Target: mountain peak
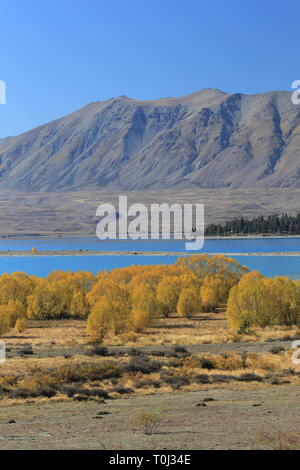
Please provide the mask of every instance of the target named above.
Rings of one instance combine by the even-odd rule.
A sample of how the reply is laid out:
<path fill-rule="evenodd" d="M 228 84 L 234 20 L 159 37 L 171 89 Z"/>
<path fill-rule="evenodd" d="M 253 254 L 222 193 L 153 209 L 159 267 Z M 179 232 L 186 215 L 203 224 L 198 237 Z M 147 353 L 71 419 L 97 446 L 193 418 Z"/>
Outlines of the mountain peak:
<path fill-rule="evenodd" d="M 256 95 L 232 94 L 213 88 L 207 88 L 179 98 L 165 98 L 154 100 L 135 100 L 124 95 L 104 101 L 93 102 L 70 115 L 15 137 L 0 140 L 0 189 L 15 189 L 29 191 L 49 191 L 102 188 L 125 190 L 206 188 L 275 187 L 300 187 L 300 117 L 298 107 L 292 104 L 288 92 L 270 92 Z"/>

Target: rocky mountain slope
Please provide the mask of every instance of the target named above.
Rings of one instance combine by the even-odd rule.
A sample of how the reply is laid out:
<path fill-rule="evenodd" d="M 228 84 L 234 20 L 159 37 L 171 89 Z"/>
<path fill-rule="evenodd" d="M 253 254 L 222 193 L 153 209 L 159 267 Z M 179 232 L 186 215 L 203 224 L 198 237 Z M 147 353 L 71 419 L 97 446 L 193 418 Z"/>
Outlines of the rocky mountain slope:
<path fill-rule="evenodd" d="M 167 98 L 154 101 L 140 101 L 124 97 L 89 104 L 70 115 L 32 130 L 21 135 L 0 140 L 0 189 L 15 189 L 27 192 L 36 191 L 65 191 L 103 189 L 129 190 L 215 188 L 285 188 L 300 187 L 300 106 L 292 105 L 290 92 L 272 92 L 256 95 L 229 94 L 213 89 L 207 89 L 179 98 Z"/>

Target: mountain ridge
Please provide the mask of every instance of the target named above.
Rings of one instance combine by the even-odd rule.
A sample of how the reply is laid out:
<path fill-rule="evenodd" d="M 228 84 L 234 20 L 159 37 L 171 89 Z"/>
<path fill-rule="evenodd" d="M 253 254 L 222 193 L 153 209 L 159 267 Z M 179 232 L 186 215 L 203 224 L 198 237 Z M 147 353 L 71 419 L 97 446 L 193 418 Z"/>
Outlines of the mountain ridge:
<path fill-rule="evenodd" d="M 270 92 L 252 95 L 237 93 L 232 94 L 209 88 L 178 98 L 167 97 L 156 100 L 137 100 L 123 96 L 103 101 L 92 102 L 68 115 L 45 124 L 17 136 L 0 139 L 0 189 L 15 189 L 28 192 L 88 190 L 95 189 L 122 190 L 217 188 L 268 187 L 300 187 L 300 107 L 293 105 L 288 91 Z"/>

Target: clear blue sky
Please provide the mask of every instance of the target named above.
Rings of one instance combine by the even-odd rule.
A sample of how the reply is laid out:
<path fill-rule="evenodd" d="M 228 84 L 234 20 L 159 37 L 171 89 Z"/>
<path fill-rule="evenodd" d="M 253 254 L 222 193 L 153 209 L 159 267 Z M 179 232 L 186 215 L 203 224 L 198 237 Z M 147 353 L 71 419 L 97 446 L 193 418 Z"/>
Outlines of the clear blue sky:
<path fill-rule="evenodd" d="M 10 0 L 1 4 L 0 51 L 0 79 L 7 83 L 7 105 L 0 105 L 0 137 L 14 135 L 66 114 L 92 101 L 102 100 L 121 95 L 142 99 L 184 95 L 203 88 L 214 87 L 229 92 L 256 93 L 268 90 L 289 89 L 293 80 L 300 79 L 300 0 L 122 0 Z"/>

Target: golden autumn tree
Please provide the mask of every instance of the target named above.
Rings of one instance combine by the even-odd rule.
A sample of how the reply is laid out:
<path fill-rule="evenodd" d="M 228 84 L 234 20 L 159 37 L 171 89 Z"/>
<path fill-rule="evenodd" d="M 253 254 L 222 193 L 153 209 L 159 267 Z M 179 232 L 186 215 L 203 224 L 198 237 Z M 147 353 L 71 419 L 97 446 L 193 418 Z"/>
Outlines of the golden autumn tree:
<path fill-rule="evenodd" d="M 300 288 L 296 282 L 287 277 L 279 276 L 274 279 L 269 279 L 265 278 L 264 281 L 269 290 L 269 294 L 272 301 L 273 314 L 272 317 L 272 323 L 279 324 L 290 325 L 300 323 Z"/>
<path fill-rule="evenodd" d="M 6 273 L 0 276 L 0 304 L 6 304 L 10 301 L 19 301 L 26 308 L 27 304 L 27 300 L 28 296 L 32 293 L 35 285 L 34 279 L 24 273 L 19 272 L 15 272 L 11 274 Z"/>
<path fill-rule="evenodd" d="M 86 297 L 90 307 L 91 311 L 87 321 L 87 329 L 88 333 L 94 336 L 103 337 L 108 333 L 119 334 L 126 330 L 128 326 L 129 317 L 131 310 L 131 298 L 128 288 L 122 284 L 120 285 L 116 282 L 107 278 L 99 279 L 93 286 L 91 290 Z"/>
<path fill-rule="evenodd" d="M 144 329 L 150 326 L 151 326 L 152 320 L 151 315 L 150 317 L 149 313 L 144 310 L 137 309 L 133 309 L 130 313 L 129 321 L 128 324 L 129 328 L 136 332 L 140 332 Z"/>
<path fill-rule="evenodd" d="M 201 254 L 178 259 L 174 266 L 186 266 L 199 280 L 201 284 L 206 277 L 214 278 L 220 280 L 220 287 L 218 296 L 222 296 L 222 301 L 225 305 L 231 288 L 232 287 L 237 284 L 243 275 L 250 271 L 248 268 L 240 265 L 237 261 L 229 257 L 222 255 L 209 256 L 204 254 Z"/>
<path fill-rule="evenodd" d="M 28 298 L 27 317 L 37 319 L 58 318 L 61 318 L 69 315 L 72 292 L 67 281 L 50 281 L 47 279 L 39 279 L 33 292 Z"/>
<path fill-rule="evenodd" d="M 126 330 L 128 322 L 128 312 L 124 310 L 122 302 L 108 297 L 102 296 L 97 302 L 93 304 L 92 308 L 87 320 L 87 333 L 102 340 L 108 333 L 119 334 Z"/>
<path fill-rule="evenodd" d="M 203 310 L 207 312 L 209 311 L 213 311 L 217 308 L 218 304 L 218 297 L 217 292 L 212 286 L 208 285 L 202 285 L 200 289 L 200 300 Z"/>
<path fill-rule="evenodd" d="M 148 313 L 150 319 L 160 314 L 160 305 L 152 289 L 148 285 L 144 283 L 140 283 L 132 288 L 131 292 L 131 296 L 132 308 L 144 311 Z"/>
<path fill-rule="evenodd" d="M 209 311 L 209 310 L 213 311 L 217 308 L 223 305 L 226 303 L 227 297 L 227 292 L 224 298 L 224 281 L 217 275 L 208 275 L 203 279 L 203 283 L 200 288 L 200 301 L 205 311 Z"/>
<path fill-rule="evenodd" d="M 15 330 L 19 333 L 21 333 L 26 330 L 27 326 L 27 319 L 25 317 L 21 317 L 16 320 L 15 326 Z"/>
<path fill-rule="evenodd" d="M 17 300 L 15 301 L 10 300 L 7 304 L 0 305 L 0 334 L 4 334 L 14 327 L 16 323 L 19 318 L 23 318 L 25 315 L 25 309 L 21 302 Z"/>
<path fill-rule="evenodd" d="M 157 300 L 162 306 L 163 316 L 168 317 L 172 313 L 176 311 L 176 309 L 180 292 L 180 285 L 179 280 L 177 276 L 164 276 L 158 285 L 157 290 Z"/>
<path fill-rule="evenodd" d="M 90 311 L 89 305 L 86 299 L 86 297 L 81 291 L 73 290 L 70 303 L 70 308 L 69 312 L 70 316 L 81 318 L 87 317 Z"/>
<path fill-rule="evenodd" d="M 2 306 L 0 306 L 0 337 L 1 336 L 7 333 L 11 328 L 9 325 L 8 318 L 7 318 L 5 310 L 6 306 L 4 306 L 3 305 L 4 309 L 1 308 Z"/>
<path fill-rule="evenodd" d="M 197 312 L 200 308 L 199 300 L 198 291 L 196 287 L 186 287 L 181 290 L 181 291 L 177 305 L 177 312 L 182 316 L 190 317 L 191 316 Z"/>
<path fill-rule="evenodd" d="M 161 314 L 161 305 L 154 294 L 152 288 L 148 284 L 142 283 L 134 283 L 131 287 L 131 294 L 132 310 L 130 314 L 129 323 L 129 327 L 134 329 L 136 331 L 140 331 L 145 328 L 150 326 L 156 317 Z"/>
<path fill-rule="evenodd" d="M 231 328 L 237 330 L 244 324 L 251 326 L 255 325 L 263 327 L 271 323 L 274 316 L 275 300 L 271 293 L 270 286 L 264 277 L 258 271 L 254 271 L 244 275 L 238 284 L 231 289 L 228 300 L 226 314 Z"/>
<path fill-rule="evenodd" d="M 109 278 L 101 279 L 96 282 L 88 293 L 86 297 L 88 302 L 91 307 L 102 297 L 106 297 L 111 299 L 116 298 L 120 301 L 124 303 L 124 309 L 130 309 L 130 296 L 129 289 L 125 285 L 117 283 Z"/>

